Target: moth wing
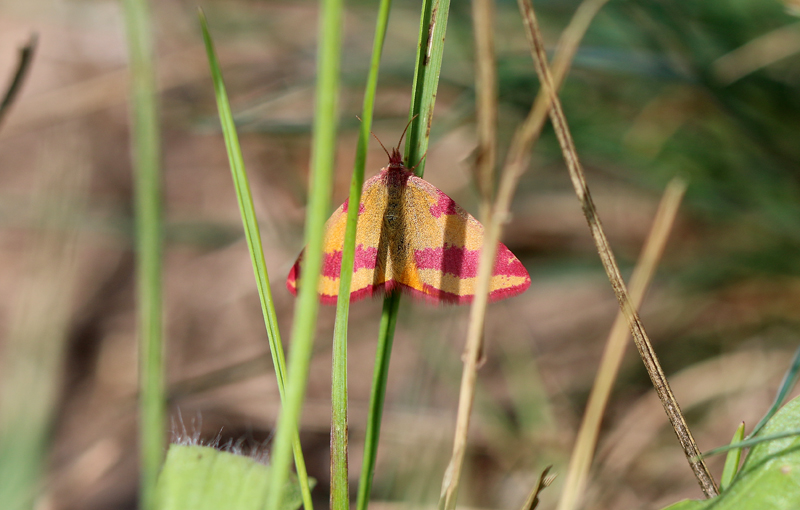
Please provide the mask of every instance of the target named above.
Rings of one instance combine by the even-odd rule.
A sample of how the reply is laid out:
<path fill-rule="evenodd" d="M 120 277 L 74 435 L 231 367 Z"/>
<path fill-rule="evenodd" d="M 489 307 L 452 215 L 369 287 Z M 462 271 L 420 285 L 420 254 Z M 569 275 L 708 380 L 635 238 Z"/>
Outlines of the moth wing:
<path fill-rule="evenodd" d="M 386 194 L 378 175 L 365 182 L 359 209 L 359 218 L 356 236 L 356 247 L 353 279 L 351 285 L 351 302 L 373 294 L 378 289 L 372 289 L 378 251 L 378 236 L 372 223 L 377 216 L 379 222 L 386 202 Z M 339 292 L 342 252 L 349 204 L 346 200 L 331 216 L 326 223 L 323 244 L 323 259 L 318 289 L 321 303 L 335 305 Z M 302 267 L 303 252 L 302 251 L 296 262 L 290 271 L 286 283 L 288 289 L 293 295 L 297 295 L 297 288 Z"/>
<path fill-rule="evenodd" d="M 350 293 L 350 301 L 354 302 L 367 297 L 382 293 L 386 284 L 386 273 L 385 269 L 386 247 L 381 238 L 383 218 L 387 205 L 388 191 L 385 185 L 382 172 L 365 183 L 362 193 L 356 236 L 354 264 Z"/>
<path fill-rule="evenodd" d="M 388 189 L 382 173 L 365 182 L 360 205 L 353 275 L 350 300 L 354 301 L 397 287 L 415 296 L 434 302 L 469 303 L 473 300 L 484 229 L 481 224 L 439 189 L 421 178 L 409 176 L 403 188 L 403 223 L 400 231 L 384 231 L 384 217 L 388 204 Z M 318 289 L 321 303 L 335 305 L 339 289 L 342 251 L 348 206 L 347 201 L 331 215 L 325 226 L 323 267 Z M 522 264 L 503 243 L 498 243 L 497 254 L 489 289 L 489 299 L 493 301 L 516 295 L 530 287 L 530 277 Z M 287 288 L 295 295 L 302 265 L 302 252 L 287 278 Z M 388 245 L 402 252 L 388 257 Z M 387 242 L 384 235 L 395 238 L 395 242 Z"/>
<path fill-rule="evenodd" d="M 338 286 L 341 261 L 341 253 L 347 214 L 346 209 L 347 201 L 333 213 L 324 225 L 323 258 L 318 290 L 322 304 L 335 304 L 338 293 Z M 303 264 L 304 250 L 300 254 L 288 275 L 286 284 L 289 291 L 296 296 Z"/>
<path fill-rule="evenodd" d="M 484 230 L 481 224 L 443 192 L 428 182 L 418 177 L 410 177 L 407 182 L 405 197 L 405 209 L 406 231 L 408 235 L 408 265 L 415 266 L 402 272 L 404 278 L 398 282 L 412 294 L 433 301 L 441 301 L 453 303 L 470 303 L 476 291 L 476 281 Z M 522 264 L 503 243 L 498 243 L 497 254 L 489 289 L 489 299 L 493 301 L 516 295 L 527 289 L 530 284 L 530 277 Z"/>

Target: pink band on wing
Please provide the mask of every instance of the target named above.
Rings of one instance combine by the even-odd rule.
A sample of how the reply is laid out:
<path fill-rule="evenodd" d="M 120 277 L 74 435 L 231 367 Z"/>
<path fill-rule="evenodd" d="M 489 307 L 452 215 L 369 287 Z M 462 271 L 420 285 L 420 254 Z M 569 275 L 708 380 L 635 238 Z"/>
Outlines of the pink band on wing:
<path fill-rule="evenodd" d="M 448 246 L 436 248 L 427 248 L 415 251 L 414 255 L 416 264 L 419 269 L 434 269 L 463 278 L 475 277 L 477 273 L 480 254 L 480 251 L 467 249 L 454 246 Z"/>
<path fill-rule="evenodd" d="M 362 245 L 358 245 L 355 250 L 354 267 L 354 272 L 362 268 L 374 269 L 376 265 L 377 252 L 377 248 L 373 247 L 365 247 Z M 342 252 L 339 250 L 324 253 L 322 269 L 321 275 L 332 278 L 339 278 L 341 270 Z"/>
<path fill-rule="evenodd" d="M 463 278 L 469 278 L 477 276 L 480 255 L 480 251 L 452 246 L 447 246 L 443 248 L 426 248 L 415 252 L 415 261 L 419 269 L 434 269 Z M 503 244 L 499 245 L 492 275 L 503 275 L 527 277 L 528 274 L 524 267 Z"/>
<path fill-rule="evenodd" d="M 443 192 L 439 191 L 438 201 L 435 205 L 430 207 L 430 211 L 433 216 L 437 218 L 441 217 L 443 214 L 450 215 L 454 215 L 458 214 L 457 209 L 457 205 L 454 200 L 447 196 Z"/>
<path fill-rule="evenodd" d="M 349 198 L 344 201 L 344 202 L 342 206 L 342 212 L 346 213 L 348 211 L 349 203 Z M 359 215 L 363 213 L 365 209 L 365 207 L 363 203 L 359 203 L 359 209 L 358 213 Z"/>
<path fill-rule="evenodd" d="M 523 277 L 528 278 L 528 272 L 522 264 L 505 245 L 501 243 L 498 248 L 493 275 L 502 275 Z"/>

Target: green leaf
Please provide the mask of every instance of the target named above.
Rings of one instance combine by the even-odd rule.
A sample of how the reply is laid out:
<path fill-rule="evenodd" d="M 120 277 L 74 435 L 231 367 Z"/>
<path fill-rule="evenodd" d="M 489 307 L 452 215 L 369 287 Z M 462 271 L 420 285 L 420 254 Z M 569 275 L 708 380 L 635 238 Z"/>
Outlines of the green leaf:
<path fill-rule="evenodd" d="M 793 510 L 800 508 L 800 436 L 792 436 L 758 444 L 750 451 L 740 472 L 728 489 L 719 496 L 711 500 L 693 501 L 684 501 L 670 506 L 663 510 Z M 800 428 L 800 398 L 795 398 L 781 409 L 764 427 L 762 435 L 772 435 Z"/>
<path fill-rule="evenodd" d="M 742 448 L 735 448 L 728 452 L 724 466 L 720 482 L 720 490 L 724 492 L 729 487 L 738 471 L 738 468 L 740 463 Z M 744 422 L 742 422 L 737 429 L 732 439 L 731 444 L 737 443 L 743 440 L 745 427 Z"/>
<path fill-rule="evenodd" d="M 202 446 L 172 444 L 169 449 L 164 467 L 159 477 L 156 492 L 156 510 L 220 510 L 261 510 L 265 508 L 266 493 L 269 480 L 269 467 L 251 458 Z M 303 501 L 297 480 L 293 476 L 285 485 L 283 502 L 279 510 L 296 510 Z"/>

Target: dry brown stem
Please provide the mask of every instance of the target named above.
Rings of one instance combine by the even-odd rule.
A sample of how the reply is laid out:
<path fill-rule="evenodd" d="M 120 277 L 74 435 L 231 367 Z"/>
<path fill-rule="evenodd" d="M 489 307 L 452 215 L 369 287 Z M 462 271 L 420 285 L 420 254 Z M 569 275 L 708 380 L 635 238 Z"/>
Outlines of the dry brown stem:
<path fill-rule="evenodd" d="M 482 350 L 483 329 L 489 283 L 497 250 L 481 250 L 475 296 L 470 312 L 465 351 L 463 357 L 464 366 L 460 389 L 457 419 L 452 456 L 444 475 L 438 508 L 450 510 L 455 508 L 466 446 L 480 357 Z M 507 156 L 494 205 L 491 209 L 483 207 L 491 213 L 483 218 L 485 227 L 483 246 L 498 246 L 503 224 L 507 221 L 511 201 L 519 179 L 528 164 L 531 147 L 537 138 L 546 119 L 550 104 L 550 97 L 540 91 L 528 117 L 516 132 Z M 586 0 L 578 9 L 570 24 L 564 32 L 554 64 L 557 84 L 561 82 L 577 49 L 579 43 L 591 20 L 606 0 Z"/>
<path fill-rule="evenodd" d="M 619 311 L 610 331 L 572 453 L 557 510 L 573 510 L 577 508 L 583 496 L 589 469 L 593 458 L 602 419 L 610 394 L 625 352 L 629 336 L 626 317 Z M 666 188 L 654 220 L 651 230 L 630 280 L 630 297 L 635 308 L 639 308 L 659 261 L 676 216 L 686 185 L 682 179 L 674 178 Z"/>
<path fill-rule="evenodd" d="M 628 321 L 635 343 L 653 384 L 683 449 L 689 463 L 706 497 L 712 497 L 718 495 L 718 489 L 711 475 L 701 457 L 699 451 L 637 313 L 629 298 L 627 290 L 604 232 L 581 167 L 573 141 L 567 125 L 547 62 L 544 45 L 532 5 L 529 0 L 519 0 L 534 58 L 536 69 L 543 89 L 550 96 L 552 105 L 550 116 L 565 159 L 572 183 L 581 205 L 599 254 L 623 313 Z"/>

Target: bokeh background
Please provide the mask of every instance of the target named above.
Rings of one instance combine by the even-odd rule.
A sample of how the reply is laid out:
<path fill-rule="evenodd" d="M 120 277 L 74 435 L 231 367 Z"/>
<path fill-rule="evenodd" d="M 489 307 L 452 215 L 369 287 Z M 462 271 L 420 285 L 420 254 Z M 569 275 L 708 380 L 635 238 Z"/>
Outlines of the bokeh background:
<path fill-rule="evenodd" d="M 688 193 L 641 315 L 702 450 L 727 443 L 741 420 L 751 427 L 766 411 L 797 343 L 800 320 L 800 9 L 796 0 L 657 1 L 612 0 L 598 15 L 584 40 L 561 95 L 600 215 L 626 277 L 638 255 L 666 182 L 678 175 L 688 180 Z M 35 31 L 40 43 L 22 93 L 0 127 L 0 354 L 3 407 L 22 420 L 51 415 L 40 509 L 132 509 L 136 507 L 136 355 L 132 203 L 125 35 L 119 2 L 112 0 L 3 0 L 0 4 L 0 83 L 11 77 L 19 49 Z M 204 7 L 216 42 L 249 169 L 282 331 L 288 339 L 294 303 L 283 282 L 302 246 L 315 72 L 317 3 L 310 1 L 162 0 L 154 3 L 163 140 L 166 221 L 165 299 L 171 434 L 262 451 L 268 447 L 280 405 L 250 263 L 244 242 L 195 10 Z M 554 136 L 547 127 L 522 180 L 503 239 L 529 269 L 533 282 L 529 292 L 488 308 L 486 361 L 479 374 L 478 394 L 460 502 L 476 508 L 517 509 L 544 466 L 563 474 L 601 352 L 617 307 L 568 179 Z M 435 503 L 451 446 L 468 308 L 420 304 L 407 299 L 400 308 L 374 492 L 382 507 Z M 630 349 L 603 423 L 586 509 L 651 509 L 701 494 L 635 352 Z M 453 2 L 425 177 L 477 215 L 477 196 L 471 172 L 475 145 L 473 50 L 469 2 Z M 395 144 L 407 120 L 418 27 L 419 2 L 395 0 L 382 67 L 374 130 L 387 146 Z M 339 146 L 333 203 L 346 199 L 377 4 L 359 0 L 347 3 Z M 499 0 L 496 13 L 501 155 L 539 88 L 515 1 Z M 321 311 L 301 434 L 318 508 L 328 507 L 330 355 L 333 308 Z M 350 324 L 351 480 L 357 482 L 381 301 L 354 304 Z M 572 0 L 534 2 L 551 49 L 579 3 Z M 368 178 L 387 162 L 382 149 L 373 142 L 368 159 Z M 542 495 L 542 508 L 554 508 L 561 479 Z M 721 458 L 709 462 L 719 477 Z"/>

